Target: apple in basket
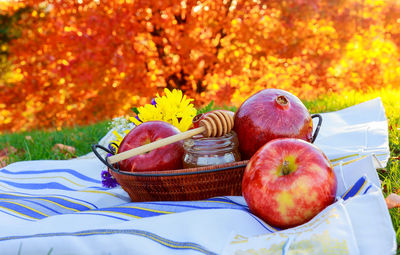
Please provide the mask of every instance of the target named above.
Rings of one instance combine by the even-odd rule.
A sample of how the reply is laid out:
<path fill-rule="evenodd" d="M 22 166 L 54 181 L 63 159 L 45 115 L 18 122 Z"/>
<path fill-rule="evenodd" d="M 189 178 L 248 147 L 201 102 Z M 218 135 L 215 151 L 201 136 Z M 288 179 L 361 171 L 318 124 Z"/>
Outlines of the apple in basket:
<path fill-rule="evenodd" d="M 120 169 L 124 171 L 130 171 L 134 172 L 149 171 L 172 170 L 182 168 L 182 159 L 184 150 L 183 147 L 183 141 L 179 141 L 174 143 L 158 148 L 141 155 L 134 156 L 119 162 Z M 119 146 L 118 153 L 120 153 L 155 141 L 164 138 L 180 133 L 180 131 L 173 125 L 163 121 L 149 121 L 141 124 L 131 130 L 124 138 Z"/>
<path fill-rule="evenodd" d="M 313 124 L 311 116 L 309 112 L 299 98 L 286 91 L 278 89 L 264 89 L 253 95 L 243 102 L 236 112 L 234 118 L 234 129 L 237 134 L 239 142 L 239 147 L 242 154 L 242 158 L 249 159 L 259 148 L 272 139 L 289 137 L 302 139 L 309 142 L 312 140 Z"/>
<path fill-rule="evenodd" d="M 337 186 L 337 181 L 330 162 L 322 151 L 314 145 L 301 139 L 289 138 L 279 138 L 269 142 L 259 149 L 250 160 L 245 170 L 242 182 L 242 192 L 251 212 L 259 217 L 272 226 L 280 228 L 288 228 L 300 225 L 308 221 L 330 204 L 334 202 Z"/>

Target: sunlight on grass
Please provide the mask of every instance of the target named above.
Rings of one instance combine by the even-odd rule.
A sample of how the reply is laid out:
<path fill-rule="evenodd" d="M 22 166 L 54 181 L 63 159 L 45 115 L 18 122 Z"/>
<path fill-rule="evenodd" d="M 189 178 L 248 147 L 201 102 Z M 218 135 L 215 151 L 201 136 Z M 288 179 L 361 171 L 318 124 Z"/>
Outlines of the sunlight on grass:
<path fill-rule="evenodd" d="M 371 90 L 367 92 L 361 92 L 352 90 L 323 96 L 315 100 L 309 101 L 304 101 L 305 104 L 310 111 L 314 113 L 320 112 L 335 111 L 361 103 L 375 98 L 380 97 L 385 107 L 386 115 L 389 119 L 399 119 L 398 113 L 400 109 L 400 90 L 396 89 L 381 89 L 379 90 Z"/>

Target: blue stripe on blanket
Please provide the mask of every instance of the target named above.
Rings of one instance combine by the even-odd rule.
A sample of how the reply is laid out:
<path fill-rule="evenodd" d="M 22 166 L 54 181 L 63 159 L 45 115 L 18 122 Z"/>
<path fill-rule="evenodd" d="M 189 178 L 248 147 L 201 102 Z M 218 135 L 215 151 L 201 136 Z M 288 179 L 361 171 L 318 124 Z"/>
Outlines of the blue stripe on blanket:
<path fill-rule="evenodd" d="M 55 189 L 71 191 L 77 191 L 61 184 L 56 182 L 40 183 L 21 183 L 13 182 L 2 180 L 0 180 L 0 182 L 4 183 L 8 185 L 16 188 L 27 189 L 39 190 L 44 189 Z"/>
<path fill-rule="evenodd" d="M 24 200 L 33 201 L 32 202 L 36 200 L 44 201 L 47 203 L 49 203 L 65 209 L 76 211 L 81 211 L 91 209 L 93 208 L 77 202 L 75 202 L 65 199 L 56 197 L 42 196 L 28 196 L 16 195 L 5 193 L 0 193 L 0 200 L 3 199 L 11 199 L 18 200 L 22 199 Z"/>
<path fill-rule="evenodd" d="M 40 203 L 35 201 L 23 199 L 20 199 L 19 202 L 23 202 L 24 205 L 31 204 L 35 204 L 33 205 L 38 206 L 45 209 L 46 210 L 51 212 L 52 213 L 47 212 L 47 214 L 52 215 L 56 214 L 60 214 L 63 213 L 56 210 L 54 209 L 56 208 L 51 208 L 51 207 L 44 204 L 45 203 Z M 43 211 L 36 207 L 35 209 L 44 213 Z"/>
<path fill-rule="evenodd" d="M 227 201 L 233 204 L 243 207 L 248 208 L 247 204 L 245 202 L 244 204 L 240 203 L 234 201 L 228 197 L 224 196 L 225 197 L 220 197 Z"/>
<path fill-rule="evenodd" d="M 78 178 L 86 181 L 91 182 L 98 184 L 101 184 L 101 181 L 84 175 L 75 170 L 69 169 L 59 169 L 41 170 L 37 170 L 19 171 L 13 172 L 6 169 L 1 169 L 0 172 L 3 173 L 16 175 L 27 174 L 34 174 L 53 173 L 67 173 L 72 175 Z"/>
<path fill-rule="evenodd" d="M 100 212 L 106 215 L 125 216 L 132 218 L 141 218 L 173 213 L 183 212 L 198 209 L 234 209 L 243 210 L 248 212 L 248 208 L 241 205 L 233 204 L 229 206 L 226 204 L 218 204 L 215 207 L 215 203 L 210 203 L 207 199 L 202 201 L 171 201 L 171 203 L 157 202 L 133 202 L 125 204 L 120 206 L 88 210 L 81 213 L 87 214 L 98 213 Z M 197 204 L 200 206 L 188 205 L 189 204 Z"/>
<path fill-rule="evenodd" d="M 150 217 L 170 213 L 187 211 L 191 209 L 217 209 L 224 208 L 238 209 L 248 211 L 248 208 L 240 204 L 234 203 L 227 199 L 222 197 L 199 201 L 174 202 L 168 203 L 159 202 L 147 203 L 130 203 L 115 207 L 96 209 L 94 209 L 88 206 L 56 197 L 38 196 L 28 196 L 0 193 L 0 200 L 8 200 L 12 199 L 14 203 L 19 203 L 21 207 L 17 207 L 21 209 L 29 208 L 47 216 L 74 211 L 74 212 L 83 211 L 97 213 L 103 212 L 112 217 L 117 217 L 121 215 L 136 218 Z M 12 212 L 14 212 L 14 216 L 18 217 L 22 214 L 26 216 L 35 217 L 26 213 L 26 211 L 21 211 L 14 208 Z"/>
<path fill-rule="evenodd" d="M 363 176 L 349 189 L 347 191 L 342 197 L 343 200 L 346 200 L 360 193 L 364 186 L 367 182 L 367 178 L 364 176 Z"/>
<path fill-rule="evenodd" d="M 222 202 L 226 203 L 225 202 L 229 203 L 243 206 L 244 205 L 236 202 L 235 202 L 231 199 L 225 196 L 221 196 L 219 197 L 215 197 L 204 200 L 201 201 L 205 201 L 208 202 L 213 201 L 218 202 Z"/>
<path fill-rule="evenodd" d="M 194 250 L 204 254 L 214 255 L 215 253 L 206 249 L 202 246 L 196 243 L 192 242 L 181 242 L 168 239 L 153 233 L 147 231 L 132 229 L 125 229 L 127 230 L 119 229 L 96 229 L 94 230 L 88 230 L 76 232 L 70 232 L 48 233 L 36 234 L 32 235 L 0 237 L 0 241 L 17 240 L 21 240 L 31 238 L 59 237 L 81 237 L 99 235 L 125 234 L 139 236 L 146 238 L 164 246 L 169 248 L 182 250 Z"/>
<path fill-rule="evenodd" d="M 99 208 L 94 204 L 89 202 L 81 199 L 75 198 L 69 196 L 57 194 L 46 194 L 46 196 L 32 196 L 32 194 L 25 193 L 21 192 L 8 192 L 6 193 L 0 193 L 0 197 L 2 195 L 19 196 L 17 197 L 32 198 L 51 199 L 53 198 L 65 200 L 71 203 L 75 203 L 80 204 L 89 208 Z M 80 202 L 90 205 L 91 206 L 84 205 L 81 203 Z M 78 201 L 76 202 L 73 201 Z"/>
<path fill-rule="evenodd" d="M 56 181 L 57 181 L 60 179 L 62 179 L 66 181 L 75 186 L 82 187 L 86 187 L 86 186 L 73 181 L 63 176 L 54 176 L 48 177 L 50 176 L 40 177 L 16 177 L 0 176 L 0 179 L 7 180 L 15 181 L 22 180 L 36 180 L 36 181 L 45 179 L 47 180 L 52 179 Z"/>
<path fill-rule="evenodd" d="M 363 193 L 363 195 L 367 193 L 369 189 L 374 185 L 370 184 L 365 190 Z"/>
<path fill-rule="evenodd" d="M 92 210 L 90 211 L 97 212 L 110 212 L 130 216 L 135 218 L 139 218 L 156 216 L 164 214 L 169 214 L 174 212 L 155 210 L 146 208 L 142 208 L 133 206 L 119 206 L 121 207 L 116 207 L 100 209 Z"/>
<path fill-rule="evenodd" d="M 137 218 L 150 217 L 170 213 L 182 212 L 192 210 L 184 208 L 203 209 L 235 209 L 244 211 L 249 212 L 248 206 L 232 201 L 231 199 L 224 197 L 215 197 L 206 200 L 196 201 L 170 201 L 169 203 L 163 202 L 137 202 L 127 204 L 136 206 L 122 206 L 110 208 L 105 208 L 96 210 L 92 210 L 84 212 L 85 213 L 91 214 L 91 212 L 102 212 L 111 214 L 115 213 L 130 217 Z M 271 233 L 281 230 L 278 228 L 272 227 L 254 215 L 250 214 L 261 226 Z M 126 208 L 131 208 L 135 210 L 126 210 Z M 168 211 L 164 211 L 167 209 Z M 151 209 L 156 208 L 158 209 Z"/>
<path fill-rule="evenodd" d="M 106 213 L 108 212 L 100 213 L 95 213 L 91 211 L 84 211 L 86 212 L 81 212 L 78 214 L 90 215 L 97 216 L 101 216 L 109 218 L 111 218 L 124 221 L 129 221 L 132 219 L 128 219 L 120 217 L 119 217 L 109 214 Z"/>
<path fill-rule="evenodd" d="M 60 183 L 55 182 L 37 183 L 21 183 L 2 180 L 0 180 L 0 182 L 16 188 L 25 189 L 36 190 L 49 189 L 53 189 L 69 191 L 74 191 L 91 192 L 96 193 L 96 192 L 100 193 L 109 190 L 108 188 L 98 187 L 85 187 L 85 190 L 83 190 L 73 189 L 64 185 Z M 115 196 L 114 194 L 110 193 L 107 194 Z"/>
<path fill-rule="evenodd" d="M 10 210 L 4 207 L 0 206 L 0 208 L 5 208 L 5 210 L 0 210 L 0 212 L 4 213 L 17 218 L 24 220 L 30 221 L 34 221 L 36 220 L 30 219 L 16 215 L 7 211 Z"/>
<path fill-rule="evenodd" d="M 49 216 L 50 215 L 48 215 L 28 206 L 25 205 L 18 202 L 10 201 L 0 201 L 0 206 L 10 212 L 10 211 L 16 214 L 16 215 L 26 217 L 30 219 L 42 219 Z"/>
<path fill-rule="evenodd" d="M 197 209 L 215 209 L 222 208 L 239 209 L 243 209 L 248 210 L 248 209 L 247 205 L 240 204 L 235 202 L 228 198 L 224 197 L 213 197 L 215 198 L 210 198 L 205 200 L 195 201 L 165 201 L 155 202 L 135 203 L 138 205 L 142 206 L 155 205 L 157 206 L 182 207 Z M 177 211 L 179 210 L 174 209 Z"/>
<path fill-rule="evenodd" d="M 238 206 L 217 205 L 213 205 L 207 204 L 203 202 L 197 201 L 195 201 L 190 203 L 184 202 L 169 203 L 167 202 L 146 202 L 146 204 L 140 204 L 143 206 L 152 205 L 166 207 L 174 207 L 174 209 L 173 210 L 177 212 L 190 210 L 191 209 L 186 209 L 184 208 L 201 209 L 217 209 L 222 208 L 227 209 L 225 208 L 234 209 L 243 209 L 242 207 L 238 208 Z"/>

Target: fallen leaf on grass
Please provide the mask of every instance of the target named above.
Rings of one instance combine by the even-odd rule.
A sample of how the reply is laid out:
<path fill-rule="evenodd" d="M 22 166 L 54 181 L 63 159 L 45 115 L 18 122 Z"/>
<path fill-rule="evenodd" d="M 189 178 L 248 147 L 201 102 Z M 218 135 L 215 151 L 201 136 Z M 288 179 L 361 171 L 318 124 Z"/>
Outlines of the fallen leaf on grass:
<path fill-rule="evenodd" d="M 392 125 L 391 124 L 389 128 L 391 131 L 396 129 L 399 130 L 398 125 L 396 124 Z"/>
<path fill-rule="evenodd" d="M 400 156 L 393 156 L 389 158 L 392 160 L 400 160 Z"/>
<path fill-rule="evenodd" d="M 377 172 L 378 171 L 382 173 L 386 173 L 387 171 L 387 169 L 385 168 L 377 168 Z"/>
<path fill-rule="evenodd" d="M 16 153 L 17 151 L 18 150 L 14 147 L 12 146 L 8 146 L 5 148 L 0 150 L 0 157 L 4 156 L 8 156 L 7 157 L 11 154 L 9 153 Z"/>
<path fill-rule="evenodd" d="M 400 207 L 400 196 L 394 193 L 391 193 L 391 194 L 387 196 L 385 200 L 387 205 L 388 209 Z"/>
<path fill-rule="evenodd" d="M 10 160 L 9 161 L 10 154 L 14 154 L 18 151 L 17 150 L 16 148 L 12 146 L 9 146 L 5 148 L 0 150 L 0 167 L 4 167 L 8 164 Z"/>
<path fill-rule="evenodd" d="M 55 144 L 53 148 L 51 149 L 54 151 L 58 151 L 62 153 L 68 153 L 74 155 L 76 150 L 74 147 L 62 144 Z"/>
<path fill-rule="evenodd" d="M 4 167 L 7 166 L 8 162 L 7 164 L 8 158 L 9 157 L 5 158 L 7 157 L 0 157 L 0 167 Z"/>

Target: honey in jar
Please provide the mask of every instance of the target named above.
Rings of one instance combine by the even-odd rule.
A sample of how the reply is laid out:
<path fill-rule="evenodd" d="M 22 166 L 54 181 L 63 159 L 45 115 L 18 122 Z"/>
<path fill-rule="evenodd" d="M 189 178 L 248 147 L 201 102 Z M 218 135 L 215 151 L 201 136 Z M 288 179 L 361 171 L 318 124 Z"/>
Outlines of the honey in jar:
<path fill-rule="evenodd" d="M 239 151 L 238 146 L 238 139 L 236 133 L 232 131 L 224 136 L 218 137 L 210 137 L 206 138 L 201 135 L 196 135 L 191 138 L 185 140 L 184 143 L 183 168 L 191 168 L 229 163 L 241 160 Z"/>

